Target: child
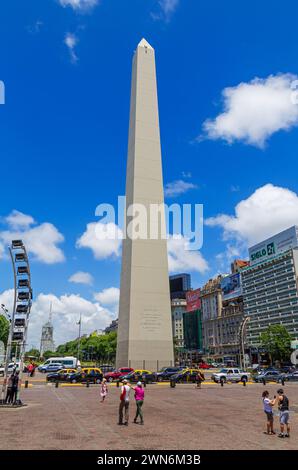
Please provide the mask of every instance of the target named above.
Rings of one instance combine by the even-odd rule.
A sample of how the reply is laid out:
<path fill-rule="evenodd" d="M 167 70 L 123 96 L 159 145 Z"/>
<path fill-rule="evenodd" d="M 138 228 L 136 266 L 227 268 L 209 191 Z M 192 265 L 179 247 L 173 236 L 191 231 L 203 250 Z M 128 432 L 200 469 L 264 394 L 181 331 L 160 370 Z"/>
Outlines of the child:
<path fill-rule="evenodd" d="M 267 432 L 263 432 L 266 434 L 271 435 L 276 434 L 273 429 L 273 424 L 274 420 L 272 408 L 275 404 L 276 400 L 275 396 L 273 400 L 270 400 L 269 396 L 269 392 L 267 390 L 263 392 L 262 396 L 264 408 L 264 411 L 267 417 Z"/>
<path fill-rule="evenodd" d="M 104 377 L 101 384 L 101 389 L 100 394 L 102 398 L 103 399 L 99 402 L 103 403 L 108 392 L 108 389 L 107 385 L 106 380 Z"/>

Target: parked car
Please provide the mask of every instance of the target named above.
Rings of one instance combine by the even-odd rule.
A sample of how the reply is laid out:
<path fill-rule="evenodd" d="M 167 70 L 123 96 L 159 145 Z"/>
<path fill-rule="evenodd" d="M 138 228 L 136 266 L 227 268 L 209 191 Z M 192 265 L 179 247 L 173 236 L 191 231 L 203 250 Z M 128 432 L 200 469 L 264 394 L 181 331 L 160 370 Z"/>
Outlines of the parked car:
<path fill-rule="evenodd" d="M 103 364 L 99 365 L 99 367 L 102 371 L 104 375 L 105 374 L 109 372 L 111 372 L 115 370 L 115 366 L 114 366 L 110 364 Z"/>
<path fill-rule="evenodd" d="M 219 372 L 211 374 L 211 379 L 215 381 L 213 382 L 219 383 L 220 381 L 229 382 L 234 382 L 247 381 L 250 379 L 251 375 L 250 373 L 242 370 L 238 368 L 223 368 Z"/>
<path fill-rule="evenodd" d="M 49 363 L 51 364 L 43 365 L 38 366 L 38 371 L 42 373 L 56 372 L 61 369 L 63 368 L 63 364 L 59 363 Z"/>
<path fill-rule="evenodd" d="M 296 371 L 286 374 L 285 379 L 285 380 L 290 381 L 298 381 L 298 370 L 294 370 Z"/>
<path fill-rule="evenodd" d="M 262 383 L 265 379 L 266 382 L 274 382 L 281 383 L 285 378 L 286 374 L 282 373 L 277 370 L 272 370 L 274 369 L 270 370 L 267 370 L 253 377 L 253 380 L 258 383 Z"/>
<path fill-rule="evenodd" d="M 76 373 L 78 371 L 75 369 L 61 369 L 56 372 L 48 373 L 46 379 L 47 381 L 52 382 L 61 381 L 65 381 L 67 380 L 67 376 L 72 373 Z"/>
<path fill-rule="evenodd" d="M 170 380 L 171 376 L 178 373 L 184 369 L 186 368 L 184 367 L 178 366 L 180 367 L 166 367 L 162 368 L 159 372 L 156 373 L 157 381 L 160 382 L 166 380 Z"/>
<path fill-rule="evenodd" d="M 146 381 L 146 383 L 149 383 L 156 382 L 157 378 L 156 375 L 157 374 L 147 370 L 135 370 L 135 371 L 121 377 L 119 380 L 123 380 L 125 379 L 131 382 Z"/>
<path fill-rule="evenodd" d="M 134 369 L 133 368 L 123 367 L 107 373 L 104 376 L 108 382 L 113 382 L 113 381 L 118 379 L 134 371 Z"/>
<path fill-rule="evenodd" d="M 102 382 L 103 376 L 101 369 L 97 368 L 82 368 L 82 370 L 78 372 L 78 371 L 67 375 L 66 380 L 66 381 L 74 384 L 75 383 L 83 383 L 89 381 L 89 382 L 98 384 Z"/>
<path fill-rule="evenodd" d="M 199 369 L 209 369 L 210 367 L 210 365 L 204 362 L 201 362 L 199 365 Z"/>
<path fill-rule="evenodd" d="M 177 373 L 172 375 L 171 377 L 171 381 L 175 381 L 176 383 L 191 382 L 195 383 L 196 382 L 196 378 L 198 374 L 199 370 L 197 369 L 185 369 L 181 371 L 180 371 Z"/>

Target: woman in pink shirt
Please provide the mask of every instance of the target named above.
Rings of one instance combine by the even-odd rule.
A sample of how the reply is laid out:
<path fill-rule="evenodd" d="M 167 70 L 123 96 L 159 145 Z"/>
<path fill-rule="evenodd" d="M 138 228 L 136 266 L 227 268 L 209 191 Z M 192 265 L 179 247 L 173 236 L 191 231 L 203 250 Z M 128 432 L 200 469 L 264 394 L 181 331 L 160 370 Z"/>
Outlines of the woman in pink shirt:
<path fill-rule="evenodd" d="M 134 388 L 135 394 L 136 405 L 137 409 L 136 411 L 136 415 L 134 419 L 134 423 L 137 423 L 137 419 L 140 415 L 140 424 L 143 425 L 144 423 L 143 419 L 143 415 L 142 408 L 144 400 L 144 390 L 141 382 L 138 382 L 136 387 Z"/>

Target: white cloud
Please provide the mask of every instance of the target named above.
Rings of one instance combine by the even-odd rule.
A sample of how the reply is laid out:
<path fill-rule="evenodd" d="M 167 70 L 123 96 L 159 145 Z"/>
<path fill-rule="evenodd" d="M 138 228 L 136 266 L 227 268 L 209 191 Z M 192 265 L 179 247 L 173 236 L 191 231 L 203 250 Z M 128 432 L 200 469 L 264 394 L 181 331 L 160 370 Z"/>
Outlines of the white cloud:
<path fill-rule="evenodd" d="M 67 47 L 69 51 L 71 63 L 77 63 L 78 59 L 78 57 L 75 51 L 75 47 L 79 41 L 77 36 L 75 34 L 71 33 L 66 33 L 64 40 L 64 42 Z"/>
<path fill-rule="evenodd" d="M 107 309 L 102 307 L 98 302 L 92 302 L 78 295 L 63 295 L 58 297 L 53 294 L 48 294 L 40 293 L 33 302 L 30 317 L 27 343 L 29 348 L 33 345 L 39 349 L 42 325 L 48 321 L 50 306 L 52 302 L 52 311 L 54 331 L 54 339 L 56 346 L 78 337 L 78 327 L 77 322 L 81 313 L 82 316 L 82 334 L 89 334 L 94 331 L 99 329 L 103 329 L 110 324 L 111 320 L 115 318 L 115 314 Z M 0 294 L 0 303 L 4 303 L 11 313 L 13 298 L 13 290 L 8 290 Z"/>
<path fill-rule="evenodd" d="M 72 283 L 81 284 L 92 285 L 93 283 L 93 278 L 91 274 L 87 272 L 85 272 L 79 271 L 75 273 L 67 280 Z"/>
<path fill-rule="evenodd" d="M 193 251 L 187 249 L 189 244 L 188 240 L 181 235 L 176 239 L 177 235 L 174 237 L 170 237 L 167 242 L 168 252 L 168 258 L 169 270 L 171 273 L 175 272 L 184 271 L 188 271 L 204 273 L 209 269 L 208 263 L 207 262 L 199 251 Z"/>
<path fill-rule="evenodd" d="M 151 17 L 155 20 L 163 20 L 167 22 L 169 22 L 179 5 L 180 0 L 159 0 L 158 2 L 159 10 L 161 10 L 157 13 L 151 12 Z"/>
<path fill-rule="evenodd" d="M 283 130 L 289 130 L 298 125 L 298 106 L 293 103 L 293 91 L 292 84 L 298 77 L 290 74 L 280 74 L 278 75 L 272 75 L 264 79 L 256 78 L 247 83 L 241 83 L 234 87 L 225 88 L 222 93 L 224 104 L 224 111 L 215 118 L 206 120 L 203 126 L 204 132 L 207 137 L 211 139 L 222 139 L 231 144 L 236 141 L 242 141 L 247 144 L 253 145 L 262 148 L 270 137 L 276 132 Z"/>
<path fill-rule="evenodd" d="M 0 254 L 5 251 L 5 246 L 9 245 L 13 239 L 22 239 L 29 254 L 32 254 L 34 259 L 47 264 L 51 264 L 64 261 L 64 253 L 57 245 L 64 241 L 64 237 L 53 224 L 47 222 L 37 225 L 32 217 L 15 210 L 11 214 L 4 219 L 8 227 L 4 230 L 0 232 Z"/>
<path fill-rule="evenodd" d="M 107 288 L 100 292 L 94 294 L 94 299 L 98 301 L 103 305 L 117 305 L 119 301 L 120 290 L 119 289 L 114 287 L 109 287 L 111 288 Z"/>
<path fill-rule="evenodd" d="M 207 219 L 205 223 L 209 226 L 218 226 L 223 228 L 224 232 L 224 239 L 234 239 L 240 242 L 244 242 L 250 246 L 294 225 L 298 225 L 298 195 L 294 192 L 286 188 L 274 186 L 271 183 L 259 188 L 250 196 L 246 199 L 239 202 L 235 208 L 235 215 L 220 214 L 215 217 Z"/>
<path fill-rule="evenodd" d="M 120 229 L 114 223 L 103 224 L 99 222 L 94 222 L 87 224 L 86 230 L 81 237 L 77 240 L 76 245 L 77 248 L 90 248 L 92 251 L 96 259 L 105 259 L 112 256 L 120 257 L 120 253 L 122 241 L 122 233 Z"/>
<path fill-rule="evenodd" d="M 165 198 L 166 197 L 175 197 L 181 194 L 185 193 L 189 190 L 198 188 L 196 187 L 198 186 L 192 183 L 186 182 L 182 180 L 177 180 L 170 183 L 167 183 L 164 189 Z"/>
<path fill-rule="evenodd" d="M 99 0 L 59 0 L 59 2 L 62 7 L 66 7 L 68 6 L 79 12 L 86 12 L 91 10 L 96 6 L 99 4 Z"/>
<path fill-rule="evenodd" d="M 31 225 L 35 224 L 35 221 L 32 216 L 28 215 L 16 210 L 13 210 L 5 219 L 5 220 L 9 226 L 13 229 L 18 229 L 27 228 Z"/>

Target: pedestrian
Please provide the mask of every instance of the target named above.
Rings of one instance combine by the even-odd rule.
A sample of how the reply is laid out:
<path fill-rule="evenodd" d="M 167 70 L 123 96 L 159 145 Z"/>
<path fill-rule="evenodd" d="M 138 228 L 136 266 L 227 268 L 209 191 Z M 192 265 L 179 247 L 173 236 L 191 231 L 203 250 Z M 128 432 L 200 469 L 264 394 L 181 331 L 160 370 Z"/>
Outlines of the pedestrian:
<path fill-rule="evenodd" d="M 201 384 L 205 379 L 205 375 L 204 377 L 203 371 L 202 373 L 199 369 L 196 377 L 197 387 L 197 388 L 201 388 Z"/>
<path fill-rule="evenodd" d="M 13 377 L 12 392 L 12 403 L 15 404 L 17 399 L 17 395 L 19 383 L 19 371 L 16 371 Z"/>
<path fill-rule="evenodd" d="M 13 384 L 14 374 L 13 374 L 8 378 L 7 387 L 5 400 L 5 404 L 11 404 L 13 400 Z"/>
<path fill-rule="evenodd" d="M 136 415 L 133 422 L 137 424 L 137 418 L 140 417 L 140 424 L 142 425 L 144 424 L 142 407 L 144 402 L 144 394 L 145 396 L 144 390 L 142 386 L 142 383 L 139 381 L 134 389 L 135 394 L 136 408 Z"/>
<path fill-rule="evenodd" d="M 262 393 L 262 397 L 263 401 L 264 411 L 267 417 L 267 432 L 264 432 L 264 434 L 272 435 L 275 434 L 273 427 L 274 419 L 273 415 L 273 411 L 272 409 L 275 404 L 276 400 L 276 396 L 272 401 L 269 397 L 269 393 L 267 390 Z"/>
<path fill-rule="evenodd" d="M 289 413 L 289 400 L 287 396 L 284 393 L 283 389 L 280 389 L 277 391 L 278 395 L 278 407 L 280 414 L 280 432 L 278 435 L 278 437 L 282 438 L 286 437 L 290 437 Z M 288 432 L 284 433 L 284 428 L 286 426 L 287 431 Z"/>
<path fill-rule="evenodd" d="M 105 378 L 103 378 L 101 385 L 101 389 L 100 394 L 102 398 L 100 402 L 103 403 L 108 393 L 108 389 L 107 385 L 106 381 L 107 382 Z"/>
<path fill-rule="evenodd" d="M 131 389 L 126 379 L 124 379 L 122 383 L 120 399 L 119 412 L 119 420 L 118 424 L 120 425 L 124 424 L 124 425 L 128 426 L 129 414 L 129 403 L 130 391 Z M 123 423 L 123 414 L 125 410 L 125 422 Z"/>

